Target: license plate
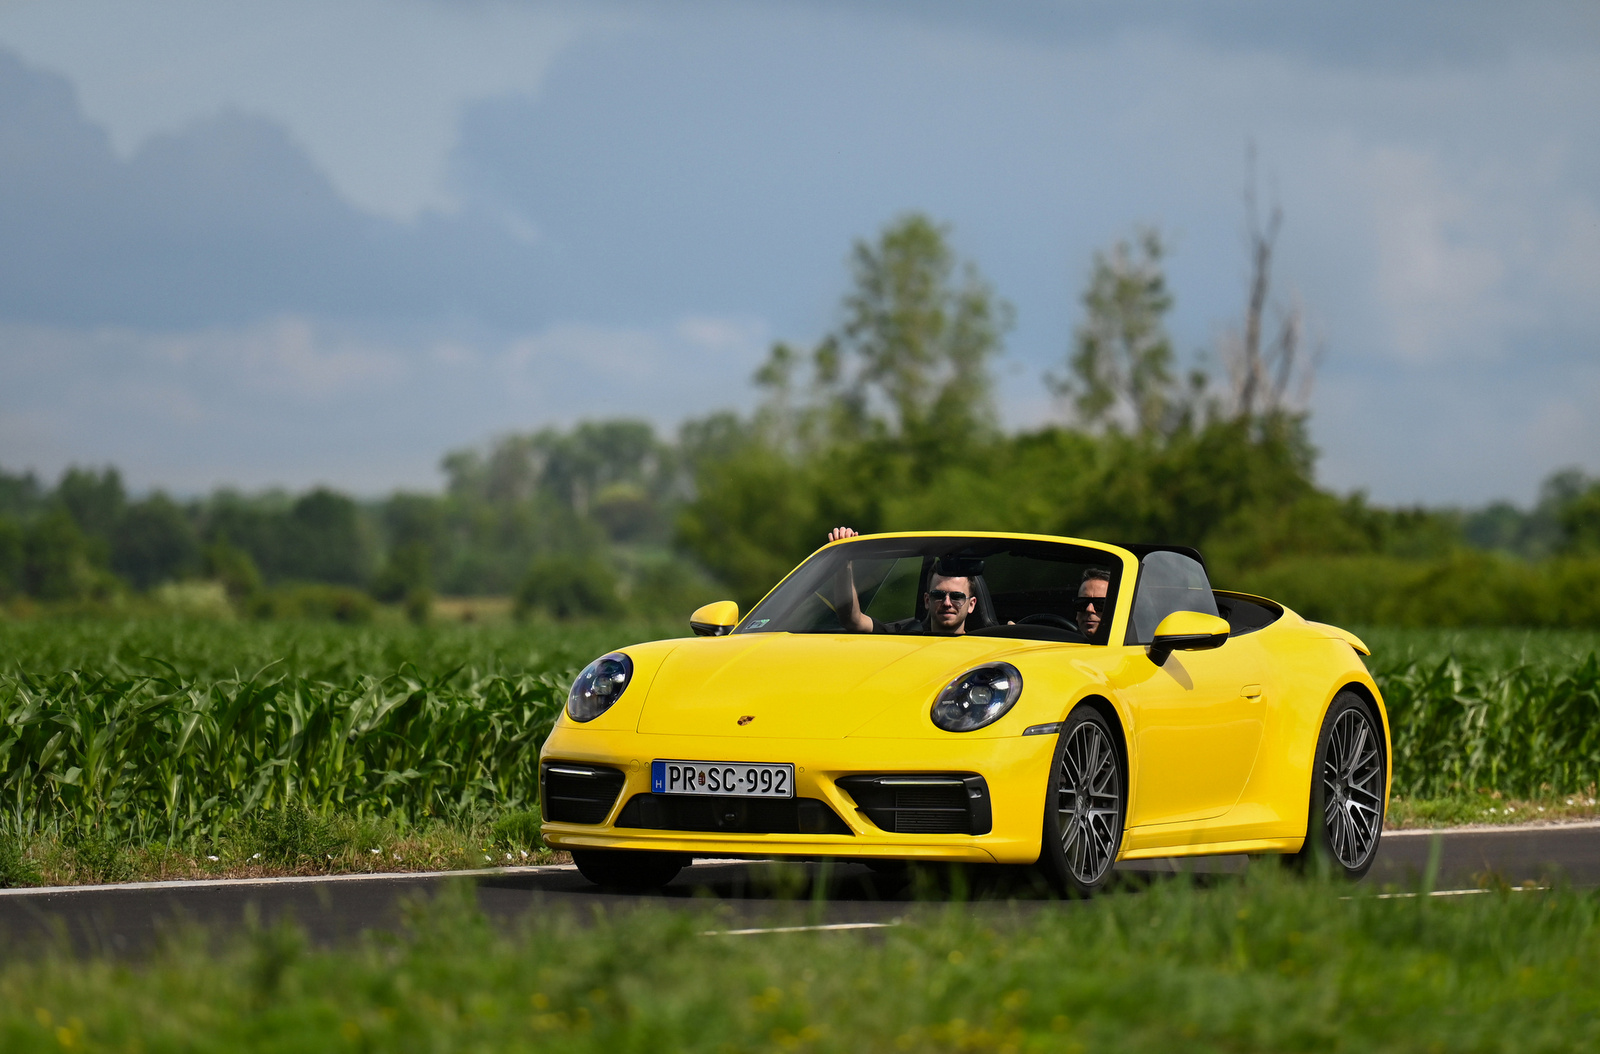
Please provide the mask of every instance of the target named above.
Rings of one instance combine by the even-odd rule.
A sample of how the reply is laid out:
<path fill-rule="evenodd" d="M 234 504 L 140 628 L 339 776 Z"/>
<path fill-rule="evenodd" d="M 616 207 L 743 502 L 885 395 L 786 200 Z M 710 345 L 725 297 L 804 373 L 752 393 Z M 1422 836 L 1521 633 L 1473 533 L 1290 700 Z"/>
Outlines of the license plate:
<path fill-rule="evenodd" d="M 686 794 L 776 798 L 793 798 L 793 764 L 763 764 L 653 760 L 652 765 L 652 792 L 659 794 Z"/>

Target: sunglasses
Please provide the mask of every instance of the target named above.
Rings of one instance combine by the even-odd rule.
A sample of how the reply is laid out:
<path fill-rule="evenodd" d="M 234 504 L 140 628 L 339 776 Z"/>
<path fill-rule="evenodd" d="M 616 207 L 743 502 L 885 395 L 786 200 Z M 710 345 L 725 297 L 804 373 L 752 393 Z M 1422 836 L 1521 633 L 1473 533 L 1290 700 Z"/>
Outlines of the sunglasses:
<path fill-rule="evenodd" d="M 1108 597 L 1081 596 L 1074 598 L 1074 608 L 1079 611 L 1086 611 L 1092 606 L 1099 611 L 1103 611 L 1108 607 L 1110 602 Z"/>
<path fill-rule="evenodd" d="M 927 592 L 928 599 L 935 604 L 939 604 L 948 598 L 954 605 L 959 606 L 965 603 L 969 597 L 966 593 L 958 591 L 948 591 L 934 589 Z"/>

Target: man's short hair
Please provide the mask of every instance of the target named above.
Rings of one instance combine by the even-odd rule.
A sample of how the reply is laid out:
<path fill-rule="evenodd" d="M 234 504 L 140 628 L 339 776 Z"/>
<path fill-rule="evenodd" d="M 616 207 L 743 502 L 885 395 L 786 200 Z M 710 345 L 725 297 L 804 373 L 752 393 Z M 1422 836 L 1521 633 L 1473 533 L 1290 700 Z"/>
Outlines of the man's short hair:
<path fill-rule="evenodd" d="M 1083 582 L 1097 579 L 1109 582 L 1112 576 L 1109 570 L 1098 568 L 1088 568 L 1083 572 L 1082 579 Z"/>

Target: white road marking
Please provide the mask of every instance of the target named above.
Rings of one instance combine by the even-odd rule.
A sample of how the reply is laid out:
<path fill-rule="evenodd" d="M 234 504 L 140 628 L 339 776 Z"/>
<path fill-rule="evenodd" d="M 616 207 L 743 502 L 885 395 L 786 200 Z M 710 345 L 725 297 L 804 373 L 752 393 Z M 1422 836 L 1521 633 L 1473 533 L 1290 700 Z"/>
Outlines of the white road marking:
<path fill-rule="evenodd" d="M 1550 820 L 1498 825 L 1482 824 L 1471 824 L 1437 828 L 1413 828 L 1386 830 L 1382 832 L 1381 838 L 1414 837 L 1436 835 L 1447 836 L 1463 834 L 1540 832 L 1553 830 L 1590 829 L 1600 828 L 1600 820 L 1588 821 L 1570 821 Z"/>
<path fill-rule="evenodd" d="M 899 918 L 886 922 L 860 922 L 778 927 L 751 928 L 728 930 L 714 930 L 702 931 L 701 936 L 736 936 L 783 933 L 860 930 L 884 928 L 891 928 L 900 924 Z"/>
<path fill-rule="evenodd" d="M 361 874 L 282 876 L 251 878 L 225 878 L 194 880 L 177 880 L 70 886 L 0 888 L 0 896 L 76 893 L 123 890 L 138 890 L 185 889 L 359 881 L 375 881 L 483 876 L 535 874 L 577 870 L 573 864 L 548 865 L 423 872 L 384 872 Z"/>

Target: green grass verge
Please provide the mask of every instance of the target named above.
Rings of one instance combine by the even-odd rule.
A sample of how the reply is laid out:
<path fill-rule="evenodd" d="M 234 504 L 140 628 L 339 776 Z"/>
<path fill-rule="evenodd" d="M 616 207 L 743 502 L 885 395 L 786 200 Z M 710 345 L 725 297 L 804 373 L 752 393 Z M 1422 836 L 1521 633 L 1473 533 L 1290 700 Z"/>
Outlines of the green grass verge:
<path fill-rule="evenodd" d="M 727 924 L 713 910 L 648 910 L 581 919 L 546 912 L 513 929 L 483 919 L 458 895 L 415 909 L 405 937 L 375 937 L 341 950 L 314 951 L 292 927 L 260 931 L 218 949 L 205 934 L 190 933 L 139 966 L 59 955 L 0 966 L 0 1047 L 8 1051 L 112 1050 L 661 1051 L 1419 1051 L 1574 1051 L 1600 1046 L 1600 897 L 1562 890 L 1389 900 L 1259 870 L 1243 880 L 1200 890 L 1176 881 L 1083 904 L 910 910 L 904 925 L 878 931 L 705 936 Z"/>
<path fill-rule="evenodd" d="M 388 820 L 336 814 L 330 818 L 295 806 L 247 814 L 209 837 L 195 837 L 177 845 L 59 831 L 20 835 L 0 834 L 0 886 L 48 886 L 167 880 L 454 870 L 544 864 L 563 859 L 542 843 L 538 813 L 516 812 L 451 821 L 436 820 L 402 826 Z"/>

